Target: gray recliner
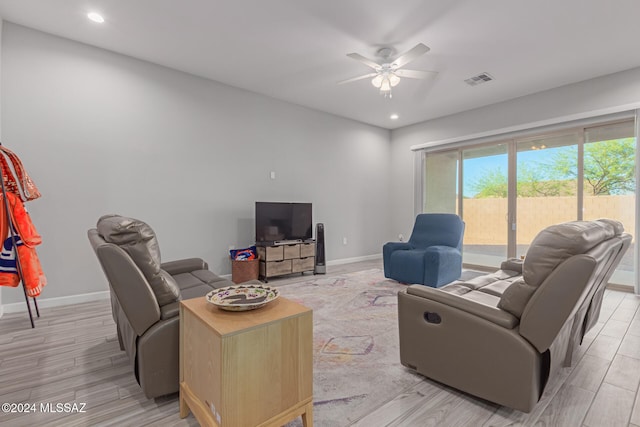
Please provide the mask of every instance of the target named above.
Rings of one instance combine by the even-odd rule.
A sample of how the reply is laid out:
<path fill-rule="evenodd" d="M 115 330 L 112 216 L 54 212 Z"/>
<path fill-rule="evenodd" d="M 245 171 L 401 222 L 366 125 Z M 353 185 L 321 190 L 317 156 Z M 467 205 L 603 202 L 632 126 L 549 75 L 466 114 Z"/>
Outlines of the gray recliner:
<path fill-rule="evenodd" d="M 113 318 L 116 324 L 120 347 L 128 355 L 137 380 L 146 396 L 152 398 L 179 391 L 179 300 L 204 296 L 213 289 L 234 285 L 231 281 L 220 278 L 209 270 L 206 262 L 199 258 L 193 258 L 161 263 L 160 251 L 155 234 L 151 228 L 142 221 L 117 215 L 107 215 L 100 218 L 96 228 L 88 230 L 88 237 L 109 283 Z"/>
<path fill-rule="evenodd" d="M 603 219 L 595 221 L 577 221 L 551 226 L 540 232 L 532 242 L 524 260 L 507 260 L 498 272 L 466 281 L 457 281 L 438 289 L 413 284 L 398 294 L 398 307 L 401 363 L 427 377 L 484 399 L 525 412 L 531 411 L 541 396 L 549 379 L 562 367 L 571 366 L 574 348 L 581 343 L 584 336 L 597 321 L 606 284 L 631 243 L 631 236 L 623 231 L 622 223 Z"/>

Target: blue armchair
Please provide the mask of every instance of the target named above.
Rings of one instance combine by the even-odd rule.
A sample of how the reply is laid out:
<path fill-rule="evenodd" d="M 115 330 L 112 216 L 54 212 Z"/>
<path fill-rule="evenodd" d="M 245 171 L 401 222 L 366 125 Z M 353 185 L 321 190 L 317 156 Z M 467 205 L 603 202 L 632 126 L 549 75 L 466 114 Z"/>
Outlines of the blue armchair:
<path fill-rule="evenodd" d="M 383 250 L 384 273 L 386 277 L 405 283 L 414 284 L 421 284 L 433 287 L 438 287 L 456 280 L 461 276 L 462 268 L 462 247 L 465 224 L 456 214 L 419 214 L 416 218 L 412 234 L 408 242 L 389 242 L 384 245 Z"/>

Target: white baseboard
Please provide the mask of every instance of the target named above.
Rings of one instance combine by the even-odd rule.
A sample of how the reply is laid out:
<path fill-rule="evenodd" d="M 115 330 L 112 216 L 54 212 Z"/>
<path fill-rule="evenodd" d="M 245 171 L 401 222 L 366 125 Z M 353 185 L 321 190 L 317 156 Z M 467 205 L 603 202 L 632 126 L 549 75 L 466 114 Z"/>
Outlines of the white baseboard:
<path fill-rule="evenodd" d="M 103 291 L 91 293 L 51 298 L 37 298 L 38 308 L 56 307 L 100 300 L 109 299 L 110 297 L 109 291 Z M 327 262 L 328 266 L 342 265 L 357 262 L 381 259 L 382 254 L 375 254 L 371 255 L 333 260 Z M 20 302 L 0 305 L 0 317 L 6 313 L 18 313 L 27 311 L 26 303 L 22 301 Z M 221 275 L 221 277 L 231 279 L 231 274 Z"/>
<path fill-rule="evenodd" d="M 327 266 L 340 265 L 346 264 L 363 261 L 376 260 L 382 258 L 382 254 L 374 254 L 372 255 L 363 256 L 357 257 L 347 258 L 335 260 L 327 261 Z"/>
<path fill-rule="evenodd" d="M 44 308 L 78 304 L 81 303 L 107 299 L 111 298 L 110 297 L 109 291 L 96 292 L 69 296 L 48 298 L 37 298 L 37 303 L 39 308 Z M 0 313 L 10 313 L 27 312 L 27 307 L 25 301 L 20 301 L 22 302 L 6 304 L 0 306 Z"/>

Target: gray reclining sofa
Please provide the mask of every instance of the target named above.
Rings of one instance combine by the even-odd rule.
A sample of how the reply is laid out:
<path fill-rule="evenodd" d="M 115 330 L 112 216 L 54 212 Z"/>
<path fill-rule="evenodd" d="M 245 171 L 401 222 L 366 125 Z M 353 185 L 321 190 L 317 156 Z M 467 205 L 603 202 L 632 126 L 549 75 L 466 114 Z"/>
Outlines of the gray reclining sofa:
<path fill-rule="evenodd" d="M 100 218 L 96 228 L 88 230 L 88 237 L 109 283 L 113 318 L 116 324 L 120 347 L 128 356 L 137 380 L 146 396 L 152 398 L 179 391 L 179 300 L 203 296 L 213 289 L 234 285 L 231 281 L 220 278 L 209 270 L 206 262 L 199 258 L 193 258 L 161 263 L 159 246 L 154 232 L 145 222 L 117 215 L 107 215 Z"/>
<path fill-rule="evenodd" d="M 597 321 L 605 287 L 631 242 L 631 236 L 623 232 L 622 223 L 605 219 L 594 221 L 578 221 L 555 225 L 542 230 L 532 242 L 524 260 L 508 260 L 498 272 L 466 281 L 457 281 L 438 289 L 413 284 L 398 294 L 398 302 L 401 363 L 429 378 L 490 401 L 526 412 L 531 411 L 541 396 L 549 379 L 553 378 L 558 369 L 571 365 L 574 348 L 581 343 L 584 336 Z"/>

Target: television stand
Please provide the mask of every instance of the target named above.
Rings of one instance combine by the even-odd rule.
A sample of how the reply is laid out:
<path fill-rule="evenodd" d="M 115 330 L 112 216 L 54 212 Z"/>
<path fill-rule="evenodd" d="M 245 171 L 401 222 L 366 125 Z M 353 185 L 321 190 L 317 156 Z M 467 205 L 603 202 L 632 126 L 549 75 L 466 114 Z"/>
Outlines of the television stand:
<path fill-rule="evenodd" d="M 273 242 L 273 246 L 288 245 L 302 243 L 302 241 L 301 239 L 297 239 L 295 240 L 289 240 L 275 241 Z"/>
<path fill-rule="evenodd" d="M 259 258 L 259 276 L 266 284 L 269 278 L 279 276 L 296 273 L 302 273 L 315 270 L 315 259 L 316 247 L 314 239 L 309 241 L 296 241 L 292 243 L 276 243 L 266 246 L 257 246 L 257 250 Z"/>

